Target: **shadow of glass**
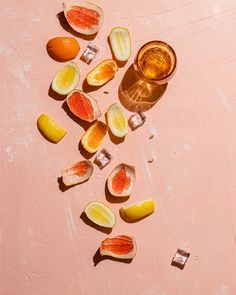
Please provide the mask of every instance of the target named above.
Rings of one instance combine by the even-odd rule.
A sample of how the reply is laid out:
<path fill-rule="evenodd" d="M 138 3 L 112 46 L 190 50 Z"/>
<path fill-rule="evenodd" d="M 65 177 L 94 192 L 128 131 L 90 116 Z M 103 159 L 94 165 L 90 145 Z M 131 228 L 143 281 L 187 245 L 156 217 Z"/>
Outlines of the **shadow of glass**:
<path fill-rule="evenodd" d="M 161 85 L 147 83 L 146 81 L 142 80 L 135 69 L 133 65 L 131 65 L 126 72 L 120 84 L 118 93 L 121 104 L 128 110 L 132 112 L 143 112 L 148 110 L 152 108 L 161 98 L 165 92 L 167 87 L 168 83 Z"/>

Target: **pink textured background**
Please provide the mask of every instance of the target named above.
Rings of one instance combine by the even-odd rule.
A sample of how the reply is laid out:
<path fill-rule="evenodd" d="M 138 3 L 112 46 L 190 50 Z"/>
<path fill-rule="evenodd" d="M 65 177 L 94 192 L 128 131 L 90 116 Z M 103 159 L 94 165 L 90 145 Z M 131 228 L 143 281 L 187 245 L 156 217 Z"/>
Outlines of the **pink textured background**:
<path fill-rule="evenodd" d="M 62 169 L 82 158 L 78 150 L 78 143 L 84 131 L 82 127 L 72 120 L 61 107 L 63 101 L 57 101 L 48 95 L 49 86 L 53 77 L 61 65 L 48 57 L 45 47 L 47 40 L 55 36 L 72 36 L 61 27 L 56 15 L 62 10 L 61 1 L 6 0 L 0 3 L 1 24 L 0 41 L 1 128 L 0 155 L 1 168 L 0 245 L 0 295 L 7 295 L 100 295 L 111 294 L 166 295 L 236 295 L 235 269 L 236 265 L 235 233 L 236 223 L 236 139 L 235 135 L 236 117 L 236 4 L 234 0 L 165 0 L 95 1 L 104 9 L 105 21 L 94 42 L 105 48 L 100 59 L 112 57 L 106 39 L 113 26 L 125 26 L 130 29 L 133 43 L 133 55 L 125 67 L 119 71 L 114 80 L 91 95 L 98 99 L 103 113 L 112 102 L 118 102 L 117 90 L 123 75 L 131 63 L 139 47 L 148 40 L 157 39 L 169 42 L 177 51 L 179 67 L 164 96 L 147 114 L 147 123 L 135 132 L 130 132 L 124 143 L 116 146 L 107 137 L 103 144 L 113 150 L 115 160 L 101 172 L 96 168 L 91 180 L 62 193 L 58 187 L 57 179 Z M 132 263 L 126 264 L 104 259 L 94 268 L 93 256 L 101 242 L 107 235 L 85 224 L 79 217 L 85 205 L 95 199 L 105 201 L 104 183 L 111 169 L 121 161 L 135 164 L 137 171 L 137 181 L 134 193 L 126 204 L 149 198 L 156 199 L 156 213 L 136 224 L 127 224 L 119 218 L 111 235 L 124 233 L 134 235 L 138 244 L 138 252 Z M 36 119 L 43 111 L 49 114 L 70 132 L 57 146 L 48 142 L 38 133 Z M 190 248 L 191 255 L 183 271 L 169 265 L 178 246 Z M 79 89 L 87 72 L 95 63 L 88 66 L 77 59 L 83 75 L 79 85 Z M 148 140 L 153 128 L 157 128 L 157 136 L 152 140 Z M 120 204 L 111 204 L 117 214 Z M 79 39 L 82 48 L 86 47 L 87 41 Z M 152 164 L 146 163 L 149 158 L 155 159 Z M 109 90 L 109 96 L 102 93 Z"/>

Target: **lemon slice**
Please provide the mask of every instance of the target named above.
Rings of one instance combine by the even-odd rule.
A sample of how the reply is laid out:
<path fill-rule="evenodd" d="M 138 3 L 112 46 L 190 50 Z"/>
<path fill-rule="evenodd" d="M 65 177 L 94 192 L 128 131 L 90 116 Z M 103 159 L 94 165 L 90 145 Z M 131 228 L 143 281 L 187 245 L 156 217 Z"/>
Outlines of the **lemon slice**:
<path fill-rule="evenodd" d="M 120 208 L 120 214 L 121 216 L 124 220 L 129 222 L 136 221 L 145 217 L 153 213 L 155 209 L 154 206 L 154 200 L 150 199 L 151 200 L 147 200 L 139 202 L 129 206 L 127 206 Z"/>
<path fill-rule="evenodd" d="M 116 104 L 112 104 L 107 111 L 107 120 L 108 126 L 110 130 L 114 136 L 122 138 L 123 137 L 128 133 L 128 121 L 125 113 L 121 107 L 119 106 L 115 103 Z"/>
<path fill-rule="evenodd" d="M 89 203 L 84 210 L 84 211 L 89 219 L 96 224 L 100 226 L 111 228 L 113 228 L 114 227 L 116 222 L 116 218 L 114 213 L 107 205 L 103 203 L 98 201 L 94 201 L 94 202 Z"/>
<path fill-rule="evenodd" d="M 117 27 L 113 28 L 109 36 L 109 40 L 111 45 L 112 51 L 116 59 L 117 60 L 123 62 L 128 60 L 131 54 L 131 42 L 130 35 L 129 31 L 125 28 L 120 27 Z"/>
<path fill-rule="evenodd" d="M 74 90 L 78 83 L 80 79 L 80 72 L 79 68 L 76 63 L 72 62 L 69 62 L 69 63 L 59 70 L 52 83 L 52 89 L 59 94 L 63 95 L 67 95 L 72 91 Z"/>
<path fill-rule="evenodd" d="M 62 128 L 50 117 L 46 114 L 41 114 L 43 115 L 40 115 L 37 121 L 37 124 L 39 129 L 44 136 L 50 141 L 54 143 L 58 143 L 67 133 L 67 131 Z"/>

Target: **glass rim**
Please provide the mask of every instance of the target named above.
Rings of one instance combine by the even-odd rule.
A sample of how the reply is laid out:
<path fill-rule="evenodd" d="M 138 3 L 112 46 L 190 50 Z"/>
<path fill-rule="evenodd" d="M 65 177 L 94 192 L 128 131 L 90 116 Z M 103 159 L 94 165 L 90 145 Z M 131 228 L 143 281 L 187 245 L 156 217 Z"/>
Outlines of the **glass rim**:
<path fill-rule="evenodd" d="M 171 46 L 167 43 L 163 41 L 159 40 L 153 40 L 146 43 L 138 50 L 135 60 L 136 65 L 139 72 L 145 79 L 157 82 L 159 82 L 163 81 L 167 79 L 175 72 L 177 64 L 177 56 L 175 52 L 175 51 L 172 46 Z M 166 76 L 160 79 L 156 78 L 150 78 L 144 75 L 143 72 L 140 67 L 138 62 L 138 58 L 140 53 L 142 49 L 152 43 L 159 43 L 164 45 L 170 49 L 173 54 L 174 58 L 174 64 L 173 68 L 170 73 Z"/>

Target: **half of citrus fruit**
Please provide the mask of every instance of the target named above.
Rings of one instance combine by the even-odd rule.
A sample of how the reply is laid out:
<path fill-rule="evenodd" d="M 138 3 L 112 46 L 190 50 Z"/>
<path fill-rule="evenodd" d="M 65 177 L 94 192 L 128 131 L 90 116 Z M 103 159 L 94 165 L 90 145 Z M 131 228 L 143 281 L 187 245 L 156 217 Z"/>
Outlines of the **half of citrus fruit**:
<path fill-rule="evenodd" d="M 109 39 L 112 50 L 113 53 L 116 59 L 117 60 L 123 62 L 128 60 L 131 54 L 131 42 L 130 35 L 129 31 L 125 28 L 121 27 L 116 27 L 112 29 L 110 35 L 109 34 Z"/>
<path fill-rule="evenodd" d="M 98 201 L 95 201 L 90 203 L 85 207 L 84 211 L 87 216 L 91 221 L 100 226 L 111 228 L 112 228 L 115 226 L 116 222 L 116 217 L 112 209 L 102 202 Z"/>
<path fill-rule="evenodd" d="M 67 133 L 67 131 L 59 126 L 51 117 L 46 114 L 41 114 L 37 120 L 37 124 L 39 129 L 44 136 L 50 141 L 54 143 L 58 143 Z"/>
<path fill-rule="evenodd" d="M 101 144 L 103 139 L 105 136 L 107 132 L 107 125 L 100 121 L 96 121 L 95 123 L 88 128 L 82 137 L 81 142 L 81 143 L 85 150 L 89 152 L 90 153 L 94 153 L 97 151 Z"/>
<path fill-rule="evenodd" d="M 80 72 L 79 68 L 75 62 L 69 62 L 62 68 L 59 71 L 53 80 L 52 85 L 52 89 L 57 93 L 63 95 L 67 95 L 73 90 L 74 90 L 78 83 L 80 79 Z"/>
<path fill-rule="evenodd" d="M 154 204 L 154 200 L 150 199 L 151 200 L 147 200 L 143 201 L 127 206 L 120 208 L 120 214 L 121 216 L 124 220 L 129 222 L 136 221 L 145 217 L 153 213 L 155 209 Z"/>
<path fill-rule="evenodd" d="M 127 117 L 124 111 L 120 106 L 115 103 L 114 102 L 108 109 L 106 114 L 108 126 L 113 135 L 120 138 L 124 137 L 128 132 L 128 122 Z"/>
<path fill-rule="evenodd" d="M 107 59 L 98 64 L 94 69 L 87 74 L 87 83 L 92 86 L 102 86 L 114 77 L 116 72 L 118 71 L 118 67 L 115 61 L 111 59 Z"/>

